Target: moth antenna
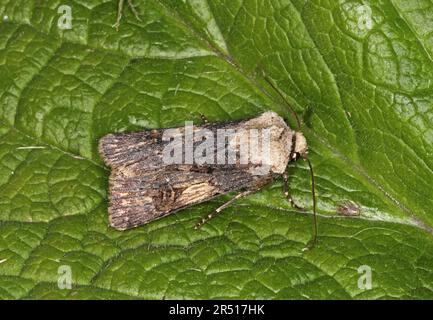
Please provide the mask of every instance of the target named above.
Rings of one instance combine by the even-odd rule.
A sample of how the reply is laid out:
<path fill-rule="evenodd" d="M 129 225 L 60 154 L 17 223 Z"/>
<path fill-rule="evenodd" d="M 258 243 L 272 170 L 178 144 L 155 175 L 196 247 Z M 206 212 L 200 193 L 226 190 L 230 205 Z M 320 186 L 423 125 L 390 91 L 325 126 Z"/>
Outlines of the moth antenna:
<path fill-rule="evenodd" d="M 292 114 L 296 120 L 297 126 L 299 131 L 301 128 L 301 122 L 298 116 L 286 99 L 283 94 L 273 83 L 267 75 L 263 72 L 263 77 L 266 82 L 273 88 L 284 102 L 289 109 Z"/>
<path fill-rule="evenodd" d="M 315 183 L 313 168 L 310 161 L 307 157 L 303 157 L 307 162 L 310 170 L 311 180 L 312 197 L 313 201 L 313 211 L 314 229 L 314 233 L 312 241 L 312 247 L 317 243 L 318 233 L 318 229 L 317 214 L 316 207 L 317 203 L 316 202 Z"/>

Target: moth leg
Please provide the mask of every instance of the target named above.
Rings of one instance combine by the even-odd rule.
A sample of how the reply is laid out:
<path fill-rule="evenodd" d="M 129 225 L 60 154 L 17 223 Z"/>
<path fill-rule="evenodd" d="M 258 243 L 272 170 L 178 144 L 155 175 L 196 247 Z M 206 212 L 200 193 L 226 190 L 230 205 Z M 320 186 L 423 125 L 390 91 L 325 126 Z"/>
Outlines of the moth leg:
<path fill-rule="evenodd" d="M 200 220 L 195 226 L 194 229 L 198 229 L 201 227 L 210 220 L 217 215 L 226 208 L 233 204 L 235 201 L 239 199 L 249 195 L 257 191 L 258 190 L 246 190 L 248 191 L 241 192 L 216 209 L 205 217 Z"/>
<path fill-rule="evenodd" d="M 283 178 L 283 191 L 284 195 L 294 209 L 301 211 L 306 211 L 305 208 L 298 206 L 294 201 L 292 197 L 289 192 L 288 181 L 288 176 L 287 172 L 284 172 L 282 176 Z"/>

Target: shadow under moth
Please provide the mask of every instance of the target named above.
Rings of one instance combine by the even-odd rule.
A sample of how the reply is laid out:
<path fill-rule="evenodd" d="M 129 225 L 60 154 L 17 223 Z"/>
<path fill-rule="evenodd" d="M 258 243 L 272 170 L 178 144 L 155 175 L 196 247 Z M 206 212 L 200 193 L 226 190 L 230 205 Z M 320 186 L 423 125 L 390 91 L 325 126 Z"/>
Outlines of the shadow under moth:
<path fill-rule="evenodd" d="M 187 122 L 184 127 L 154 130 L 131 133 L 108 134 L 99 140 L 99 151 L 104 161 L 112 169 L 109 181 L 109 219 L 112 227 L 123 230 L 135 227 L 164 217 L 189 206 L 210 200 L 215 197 L 233 192 L 238 192 L 234 197 L 198 222 L 195 227 L 197 229 L 236 200 L 259 190 L 280 175 L 283 179 L 284 194 L 293 206 L 297 208 L 288 192 L 288 179 L 287 168 L 289 163 L 300 158 L 306 159 L 310 168 L 312 183 L 314 220 L 315 224 L 314 243 L 317 236 L 317 223 L 315 211 L 316 206 L 314 188 L 314 177 L 311 165 L 307 158 L 308 149 L 306 140 L 302 133 L 292 130 L 279 115 L 273 112 L 266 112 L 252 119 L 222 123 L 206 123 L 200 126 L 195 126 Z"/>

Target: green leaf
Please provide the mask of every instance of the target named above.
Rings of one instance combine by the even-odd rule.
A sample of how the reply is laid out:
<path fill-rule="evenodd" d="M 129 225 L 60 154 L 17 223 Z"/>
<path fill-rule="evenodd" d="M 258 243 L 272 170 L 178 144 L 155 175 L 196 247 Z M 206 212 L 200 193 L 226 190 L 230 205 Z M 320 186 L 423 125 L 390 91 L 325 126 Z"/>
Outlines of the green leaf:
<path fill-rule="evenodd" d="M 28 298 L 84 299 L 89 298 L 209 298 L 320 299 L 433 298 L 433 116 L 433 2 L 429 0 L 358 1 L 282 0 L 189 0 L 134 0 L 141 22 L 126 5 L 118 32 L 112 26 L 116 20 L 117 1 L 66 1 L 72 11 L 72 30 L 60 30 L 57 25 L 61 1 L 0 0 L 0 175 L 0 297 L 5 299 Z M 197 232 L 192 229 L 194 223 L 228 198 L 220 198 L 123 233 L 107 226 L 107 180 L 109 173 L 97 153 L 97 140 L 107 133 L 170 127 L 184 124 L 184 120 L 198 120 L 203 113 L 212 121 L 250 118 L 265 110 L 275 110 L 295 125 L 293 116 L 276 91 L 262 77 L 263 70 L 304 120 L 302 128 L 308 141 L 317 184 L 319 219 L 319 243 L 311 250 L 303 250 L 312 236 L 311 194 L 308 168 L 302 161 L 290 167 L 290 186 L 294 199 L 309 212 L 294 212 L 281 193 L 281 180 L 226 210 Z M 360 206 L 360 218 L 338 217 L 335 209 L 350 200 Z M 71 270 L 72 289 L 61 289 L 62 266 Z M 366 275 L 363 268 L 371 268 L 371 290 L 362 286 Z"/>

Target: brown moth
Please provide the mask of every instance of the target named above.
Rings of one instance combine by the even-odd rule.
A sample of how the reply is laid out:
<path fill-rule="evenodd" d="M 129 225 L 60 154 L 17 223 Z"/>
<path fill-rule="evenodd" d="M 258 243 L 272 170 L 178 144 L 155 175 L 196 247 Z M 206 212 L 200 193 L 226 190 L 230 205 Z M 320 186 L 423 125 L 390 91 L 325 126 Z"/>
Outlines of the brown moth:
<path fill-rule="evenodd" d="M 236 200 L 259 190 L 280 175 L 284 180 L 284 194 L 294 206 L 289 194 L 287 168 L 289 163 L 300 158 L 307 159 L 308 148 L 306 140 L 302 133 L 292 130 L 279 115 L 273 112 L 265 112 L 257 117 L 247 120 L 155 130 L 131 133 L 109 134 L 100 139 L 99 151 L 106 164 L 112 169 L 109 181 L 109 218 L 111 226 L 120 230 L 129 229 L 162 218 L 179 210 L 237 190 L 237 195 L 201 220 L 195 227 L 198 228 Z M 314 177 L 311 170 L 313 187 L 313 208 L 315 212 Z"/>

